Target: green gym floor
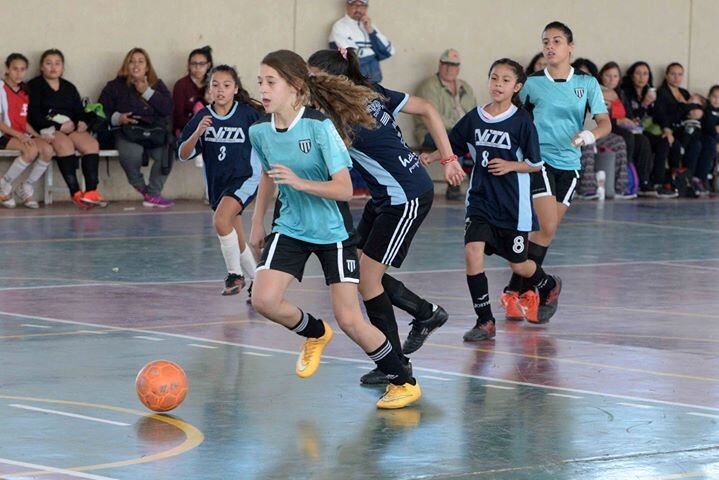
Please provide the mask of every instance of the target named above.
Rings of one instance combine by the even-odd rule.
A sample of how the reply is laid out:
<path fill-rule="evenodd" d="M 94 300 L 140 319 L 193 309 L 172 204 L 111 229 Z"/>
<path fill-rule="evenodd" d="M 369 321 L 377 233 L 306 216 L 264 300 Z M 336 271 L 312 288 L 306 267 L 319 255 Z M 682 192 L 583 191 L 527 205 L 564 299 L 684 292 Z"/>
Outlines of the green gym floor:
<path fill-rule="evenodd" d="M 143 210 L 137 203 L 116 203 L 104 210 L 81 212 L 62 204 L 38 210 L 0 210 L 0 478 L 5 479 L 498 479 L 719 479 L 719 200 L 578 202 L 571 208 L 548 256 L 545 269 L 565 281 L 558 312 L 549 324 L 540 326 L 502 321 L 498 302 L 492 302 L 499 329 L 495 340 L 465 345 L 461 336 L 474 322 L 463 269 L 463 205 L 438 199 L 397 276 L 411 288 L 447 309 L 451 319 L 411 358 L 424 395 L 415 406 L 400 411 L 378 411 L 373 405 L 383 390 L 359 386 L 359 377 L 372 367 L 365 355 L 341 333 L 333 340 L 316 375 L 304 381 L 293 374 L 301 338 L 257 315 L 246 302 L 246 292 L 234 297 L 220 297 L 224 267 L 207 206 L 189 201 L 165 212 Z M 149 413 L 135 396 L 134 376 L 146 362 L 163 358 L 177 362 L 186 370 L 191 388 L 183 405 L 165 416 Z M 293 285 L 289 296 L 305 309 L 334 323 L 318 265 L 310 264 L 304 283 Z M 496 300 L 510 273 L 501 259 L 492 257 L 487 262 L 491 296 Z M 408 330 L 409 317 L 397 311 L 402 337 Z M 354 214 L 359 215 L 363 204 L 355 202 Z"/>

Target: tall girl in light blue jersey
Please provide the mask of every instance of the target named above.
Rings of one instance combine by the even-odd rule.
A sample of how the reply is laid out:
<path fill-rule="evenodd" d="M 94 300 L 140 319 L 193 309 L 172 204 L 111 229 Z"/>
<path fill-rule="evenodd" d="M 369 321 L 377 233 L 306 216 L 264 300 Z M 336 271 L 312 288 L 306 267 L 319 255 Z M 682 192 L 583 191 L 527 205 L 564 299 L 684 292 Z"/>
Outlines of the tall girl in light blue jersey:
<path fill-rule="evenodd" d="M 538 133 L 543 163 L 541 171 L 532 174 L 531 183 L 533 203 L 539 222 L 540 230 L 529 234 L 528 257 L 541 267 L 558 226 L 570 205 L 579 178 L 581 147 L 595 143 L 597 139 L 611 133 L 611 124 L 599 85 L 595 78 L 573 69 L 570 64 L 572 53 L 574 49 L 573 34 L 569 27 L 559 21 L 548 23 L 542 34 L 543 55 L 547 62 L 547 67 L 529 76 L 520 93 L 520 98 L 532 115 Z M 519 293 L 523 288 L 522 278 L 516 272 L 500 298 L 509 318 L 520 316 Z M 598 126 L 592 130 L 582 130 L 587 110 L 592 114 Z M 558 284 L 557 295 L 561 290 L 561 279 Z"/>
<path fill-rule="evenodd" d="M 419 385 L 404 368 L 399 354 L 381 331 L 363 319 L 358 298 L 359 262 L 348 203 L 353 191 L 348 168 L 352 165 L 346 145 L 350 144 L 351 128 L 357 124 L 372 128 L 374 121 L 365 106 L 379 95 L 368 88 L 355 85 L 346 79 L 323 74 L 311 75 L 304 60 L 294 52 L 281 50 L 268 54 L 262 61 L 258 78 L 263 105 L 268 113 L 250 128 L 250 136 L 254 154 L 261 161 L 264 171 L 260 182 L 250 242 L 257 247 L 264 247 L 258 267 L 252 304 L 259 313 L 306 338 L 296 365 L 296 374 L 303 378 L 311 376 L 319 367 L 322 351 L 332 338 L 333 332 L 329 324 L 285 300 L 286 290 L 293 279 L 302 280 L 304 267 L 311 254 L 315 254 L 320 261 L 330 293 L 334 315 L 341 329 L 364 350 L 391 382 L 376 405 L 380 408 L 402 408 L 421 397 Z M 273 198 L 275 185 L 280 185 L 272 229 L 269 236 L 265 235 L 264 216 Z M 305 105 L 321 107 L 321 112 Z"/>
<path fill-rule="evenodd" d="M 530 173 L 539 171 L 542 166 L 538 136 L 529 114 L 519 107 L 518 92 L 526 80 L 523 67 L 511 59 L 503 58 L 494 62 L 490 68 L 488 85 L 491 102 L 467 113 L 450 131 L 449 137 L 454 153 L 460 156 L 470 153 L 474 161 L 466 202 L 465 239 L 466 277 L 472 303 L 477 317 L 475 326 L 464 334 L 464 341 L 477 341 L 495 338 L 496 328 L 490 304 L 487 278 L 484 269 L 484 256 L 496 254 L 507 260 L 513 272 L 526 280 L 527 288 L 520 300 L 526 319 L 534 323 L 546 321 L 553 312 L 550 305 L 539 311 L 540 298 L 546 299 L 558 284 L 554 278 L 548 275 L 534 262 L 527 259 L 528 233 L 538 228 L 530 197 Z M 430 161 L 440 159 L 436 152 L 428 156 Z"/>
<path fill-rule="evenodd" d="M 183 129 L 179 143 L 178 159 L 185 161 L 198 155 L 203 155 L 208 197 L 214 214 L 213 221 L 220 243 L 228 273 L 222 295 L 235 295 L 245 286 L 245 275 L 249 276 L 250 280 L 254 279 L 256 264 L 251 250 L 247 246 L 240 215 L 254 199 L 258 187 L 261 170 L 260 162 L 251 156 L 251 145 L 248 138 L 249 128 L 260 116 L 263 107 L 243 89 L 235 69 L 227 65 L 220 65 L 211 70 L 209 87 L 212 103 L 196 113 Z"/>

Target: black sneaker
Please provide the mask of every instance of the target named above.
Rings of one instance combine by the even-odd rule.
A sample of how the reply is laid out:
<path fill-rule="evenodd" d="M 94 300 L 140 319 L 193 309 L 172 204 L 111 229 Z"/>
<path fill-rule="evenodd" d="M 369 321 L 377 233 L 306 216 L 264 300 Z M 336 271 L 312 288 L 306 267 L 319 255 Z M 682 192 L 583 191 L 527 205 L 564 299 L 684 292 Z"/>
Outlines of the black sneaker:
<path fill-rule="evenodd" d="M 388 385 L 389 381 L 386 375 L 381 371 L 377 367 L 361 377 L 360 380 L 361 385 Z M 414 376 L 413 375 L 411 362 L 405 363 L 405 369 L 410 377 Z"/>
<path fill-rule="evenodd" d="M 460 186 L 454 186 L 448 185 L 445 196 L 447 200 L 455 201 L 460 200 L 464 199 L 463 198 L 462 192 Z"/>
<path fill-rule="evenodd" d="M 247 302 L 248 305 L 251 305 L 252 301 L 252 295 L 253 281 L 251 281 L 247 291 L 248 295 Z"/>
<path fill-rule="evenodd" d="M 638 196 L 643 197 L 657 197 L 658 191 L 657 193 L 657 188 L 650 184 L 645 182 L 640 185 Z"/>
<path fill-rule="evenodd" d="M 245 285 L 245 278 L 241 275 L 233 274 L 229 273 L 225 280 L 225 287 L 222 292 L 222 295 L 225 296 L 234 295 L 239 293 Z"/>
<path fill-rule="evenodd" d="M 657 195 L 659 198 L 666 199 L 677 198 L 679 195 L 677 190 L 668 185 L 661 185 L 657 187 Z"/>
<path fill-rule="evenodd" d="M 556 312 L 558 307 L 558 300 L 562 287 L 562 282 L 561 278 L 555 275 L 551 275 L 555 282 L 555 287 L 549 292 L 545 301 L 540 303 L 538 310 L 538 319 L 540 324 L 547 323 Z"/>
<path fill-rule="evenodd" d="M 403 352 L 405 355 L 410 354 L 418 350 L 423 344 L 432 332 L 443 325 L 448 319 L 448 314 L 441 306 L 437 306 L 430 317 L 424 320 L 414 319 L 410 324 L 412 328 L 409 333 L 407 338 L 403 344 Z"/>
<path fill-rule="evenodd" d="M 495 320 L 492 318 L 482 322 L 466 332 L 463 336 L 463 340 L 466 342 L 474 342 L 493 339 L 496 334 Z"/>

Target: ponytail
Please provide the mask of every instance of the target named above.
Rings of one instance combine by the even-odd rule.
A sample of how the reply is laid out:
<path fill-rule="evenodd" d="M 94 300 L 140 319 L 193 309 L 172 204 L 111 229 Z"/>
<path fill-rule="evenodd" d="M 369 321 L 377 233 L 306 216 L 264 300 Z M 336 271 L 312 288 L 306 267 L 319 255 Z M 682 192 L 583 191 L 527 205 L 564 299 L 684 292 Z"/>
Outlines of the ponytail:
<path fill-rule="evenodd" d="M 353 127 L 360 126 L 371 129 L 376 128 L 375 118 L 368 112 L 367 105 L 371 101 L 381 96 L 367 87 L 354 84 L 345 77 L 323 74 L 309 76 L 308 86 L 310 103 L 316 108 L 326 114 L 331 119 L 345 144 L 349 147 L 352 143 L 353 137 Z"/>

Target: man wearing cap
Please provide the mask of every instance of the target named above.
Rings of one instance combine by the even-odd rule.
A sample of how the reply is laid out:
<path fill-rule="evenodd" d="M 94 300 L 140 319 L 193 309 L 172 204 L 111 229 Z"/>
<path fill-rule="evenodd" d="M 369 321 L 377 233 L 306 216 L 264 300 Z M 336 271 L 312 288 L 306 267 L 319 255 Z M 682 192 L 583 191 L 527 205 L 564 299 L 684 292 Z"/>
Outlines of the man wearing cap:
<path fill-rule="evenodd" d="M 422 82 L 415 95 L 426 99 L 434 105 L 442 118 L 446 129 L 450 131 L 459 120 L 468 112 L 477 106 L 477 102 L 473 90 L 468 83 L 458 78 L 460 70 L 461 59 L 457 50 L 451 48 L 444 51 L 439 60 L 438 72 Z M 436 148 L 429 133 L 421 118 L 415 116 L 415 136 L 424 148 Z M 448 186 L 446 195 L 448 199 L 461 199 L 461 191 L 459 186 L 454 187 Z"/>
<path fill-rule="evenodd" d="M 388 58 L 394 54 L 395 50 L 392 44 L 378 29 L 367 14 L 369 0 L 345 0 L 346 15 L 334 23 L 329 38 L 331 48 L 356 48 L 360 63 L 361 71 L 371 82 L 379 82 L 383 79 L 379 62 Z"/>

